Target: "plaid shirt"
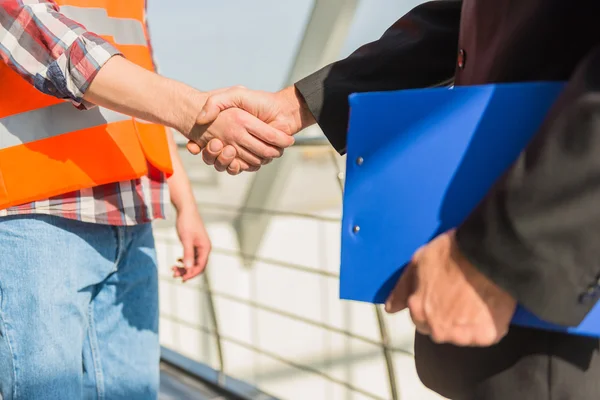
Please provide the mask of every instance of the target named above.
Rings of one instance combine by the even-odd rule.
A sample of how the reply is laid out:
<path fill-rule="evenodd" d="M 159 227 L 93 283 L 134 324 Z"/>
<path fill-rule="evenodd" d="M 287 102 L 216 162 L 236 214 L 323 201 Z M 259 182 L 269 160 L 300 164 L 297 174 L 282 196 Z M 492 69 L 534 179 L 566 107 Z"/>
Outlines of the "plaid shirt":
<path fill-rule="evenodd" d="M 0 57 L 5 63 L 42 92 L 71 101 L 78 108 L 85 109 L 93 106 L 83 100 L 84 93 L 100 68 L 119 51 L 98 36 L 85 30 L 82 26 L 60 14 L 59 7 L 53 0 L 0 0 Z M 164 217 L 164 208 L 168 195 L 165 175 L 150 165 L 148 175 L 140 179 L 110 184 L 65 194 L 50 199 L 0 210 L 0 216 L 23 214 L 48 214 L 88 222 L 115 225 L 131 225 L 149 222 L 155 219 Z"/>

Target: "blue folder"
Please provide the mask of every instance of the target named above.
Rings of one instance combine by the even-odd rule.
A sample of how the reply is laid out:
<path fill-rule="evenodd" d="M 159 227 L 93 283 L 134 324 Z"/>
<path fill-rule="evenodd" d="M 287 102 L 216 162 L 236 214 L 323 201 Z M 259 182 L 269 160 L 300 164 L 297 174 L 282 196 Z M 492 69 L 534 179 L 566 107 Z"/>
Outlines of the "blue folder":
<path fill-rule="evenodd" d="M 537 83 L 489 85 L 355 94 L 350 97 L 351 113 L 349 123 L 346 178 L 343 211 L 340 298 L 375 303 L 384 303 L 415 250 L 439 234 L 459 225 L 484 197 L 494 183 L 512 164 L 539 128 L 552 104 L 564 87 L 563 83 Z M 562 327 L 542 321 L 520 306 L 513 319 L 514 324 L 542 329 L 565 331 L 575 334 L 600 336 L 600 302 L 578 327 Z"/>

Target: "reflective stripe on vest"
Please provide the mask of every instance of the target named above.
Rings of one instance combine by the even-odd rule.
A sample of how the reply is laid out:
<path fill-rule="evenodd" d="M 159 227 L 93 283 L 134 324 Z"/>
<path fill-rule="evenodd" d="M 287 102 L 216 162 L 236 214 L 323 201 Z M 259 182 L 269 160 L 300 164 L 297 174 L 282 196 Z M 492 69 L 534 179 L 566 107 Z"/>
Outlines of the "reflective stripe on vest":
<path fill-rule="evenodd" d="M 141 22 L 133 19 L 115 18 L 108 16 L 106 10 L 98 8 L 84 8 L 72 6 L 61 6 L 60 10 L 63 15 L 83 25 L 89 31 L 102 36 L 111 36 L 114 40 L 116 44 L 127 45 L 139 45 L 146 46 L 147 42 L 143 26 Z"/>
<path fill-rule="evenodd" d="M 131 120 L 129 116 L 100 107 L 85 111 L 78 110 L 70 103 L 65 102 L 60 104 L 0 119 L 0 149 L 30 143 L 34 141 L 52 137 L 67 133 L 95 127 L 118 121 Z"/>

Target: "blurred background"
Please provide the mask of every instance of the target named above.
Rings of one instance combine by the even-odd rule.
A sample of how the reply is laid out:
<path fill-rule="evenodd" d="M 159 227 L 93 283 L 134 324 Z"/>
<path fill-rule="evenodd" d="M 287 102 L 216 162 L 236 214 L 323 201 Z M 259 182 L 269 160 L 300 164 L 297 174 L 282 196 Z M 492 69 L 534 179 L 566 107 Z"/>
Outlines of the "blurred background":
<path fill-rule="evenodd" d="M 180 149 L 194 186 L 196 197 L 214 246 L 207 274 L 183 285 L 172 278 L 170 268 L 182 254 L 171 218 L 155 224 L 161 276 L 161 342 L 163 346 L 163 398 L 333 400 L 396 399 L 425 400 L 441 398 L 420 385 L 412 358 L 413 327 L 406 313 L 390 317 L 373 305 L 339 301 L 338 294 L 341 200 L 345 160 L 330 148 L 318 128 L 305 130 L 285 156 L 256 173 L 234 177 L 217 173 Z M 323 66 L 345 56 L 364 43 L 377 39 L 386 28 L 421 1 L 417 0 L 180 0 L 176 3 L 159 0 L 148 0 L 148 18 L 155 55 L 160 73 L 205 90 L 240 84 L 253 89 L 276 91 Z M 199 378 L 213 389 L 198 384 Z"/>

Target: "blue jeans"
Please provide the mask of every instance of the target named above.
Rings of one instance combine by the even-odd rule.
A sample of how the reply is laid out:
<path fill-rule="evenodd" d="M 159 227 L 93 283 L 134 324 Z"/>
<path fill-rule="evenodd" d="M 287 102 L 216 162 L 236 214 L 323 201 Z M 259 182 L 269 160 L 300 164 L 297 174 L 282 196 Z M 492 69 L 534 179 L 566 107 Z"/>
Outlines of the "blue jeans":
<path fill-rule="evenodd" d="M 157 399 L 159 377 L 158 304 L 157 268 L 153 236 L 150 223 L 127 228 L 85 223 L 51 216 L 29 215 L 0 218 L 0 397 L 5 400 L 72 399 Z"/>

